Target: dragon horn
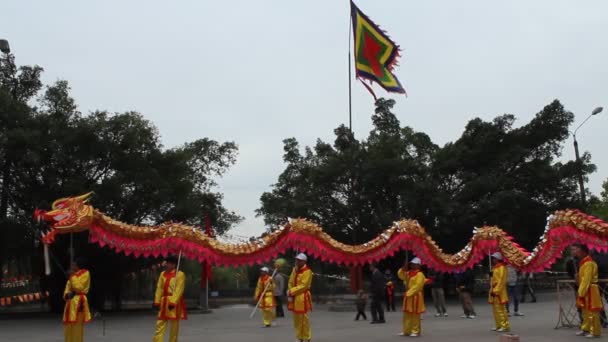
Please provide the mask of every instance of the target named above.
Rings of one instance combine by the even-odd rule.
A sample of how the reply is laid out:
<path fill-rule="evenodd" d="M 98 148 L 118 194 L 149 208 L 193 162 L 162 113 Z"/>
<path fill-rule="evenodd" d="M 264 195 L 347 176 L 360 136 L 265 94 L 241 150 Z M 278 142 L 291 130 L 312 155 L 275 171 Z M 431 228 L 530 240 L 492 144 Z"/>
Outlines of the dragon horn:
<path fill-rule="evenodd" d="M 79 196 L 74 197 L 75 200 L 82 201 L 86 203 L 94 193 L 95 192 L 91 191 L 87 193 Z"/>

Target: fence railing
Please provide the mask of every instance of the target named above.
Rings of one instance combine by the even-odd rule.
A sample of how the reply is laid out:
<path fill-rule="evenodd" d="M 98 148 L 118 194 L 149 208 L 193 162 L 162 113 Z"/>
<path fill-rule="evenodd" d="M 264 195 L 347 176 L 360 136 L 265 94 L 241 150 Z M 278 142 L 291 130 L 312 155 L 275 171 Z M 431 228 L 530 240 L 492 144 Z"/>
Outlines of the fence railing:
<path fill-rule="evenodd" d="M 554 329 L 579 327 L 581 323 L 582 319 L 580 310 L 576 307 L 576 301 L 578 288 L 575 280 L 563 279 L 556 282 L 556 289 L 559 308 L 558 319 Z M 601 279 L 598 281 L 602 299 L 605 303 L 608 293 L 608 279 Z M 608 324 L 608 320 L 605 310 L 601 311 L 601 320 L 603 325 Z"/>

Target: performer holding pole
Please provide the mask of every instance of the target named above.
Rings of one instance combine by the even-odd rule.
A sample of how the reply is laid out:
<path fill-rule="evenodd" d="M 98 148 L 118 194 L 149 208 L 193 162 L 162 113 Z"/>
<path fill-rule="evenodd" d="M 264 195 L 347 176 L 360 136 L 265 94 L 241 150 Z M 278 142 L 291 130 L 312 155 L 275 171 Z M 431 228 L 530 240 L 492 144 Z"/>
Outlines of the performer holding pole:
<path fill-rule="evenodd" d="M 254 297 L 257 301 L 257 306 L 261 309 L 263 317 L 263 323 L 265 327 L 270 327 L 275 317 L 275 313 L 274 309 L 276 305 L 274 295 L 274 288 L 275 286 L 273 278 L 278 269 L 274 269 L 272 276 L 269 275 L 269 267 L 262 267 L 260 270 L 261 274 L 258 280 Z"/>
<path fill-rule="evenodd" d="M 71 264 L 71 273 L 66 284 L 63 297 L 66 302 L 63 316 L 64 328 L 64 342 L 80 342 L 84 341 L 84 329 L 83 324 L 89 322 L 91 318 L 88 302 L 86 295 L 88 294 L 90 286 L 90 272 L 84 268 L 84 259 L 80 258 L 76 258 Z"/>
<path fill-rule="evenodd" d="M 312 281 L 313 273 L 306 264 L 307 258 L 306 254 L 301 253 L 296 256 L 296 267 L 293 269 L 288 282 L 288 309 L 293 312 L 293 317 L 296 339 L 301 342 L 306 342 L 311 340 L 311 329 L 308 314 L 312 309 L 312 301 L 310 291 Z"/>
<path fill-rule="evenodd" d="M 571 254 L 580 260 L 577 276 L 578 291 L 577 294 L 577 307 L 581 309 L 582 313 L 582 323 L 579 331 L 575 334 L 579 336 L 584 336 L 588 338 L 600 338 L 602 327 L 600 320 L 600 312 L 603 311 L 603 306 L 599 287 L 598 286 L 598 268 L 597 263 L 593 260 L 589 254 L 589 250 L 587 246 L 582 244 L 576 244 L 571 247 Z"/>
<path fill-rule="evenodd" d="M 181 251 L 179 257 L 170 256 L 165 259 L 165 270 L 161 274 L 158 281 L 155 295 L 154 304 L 159 310 L 153 342 L 163 342 L 167 324 L 170 323 L 170 342 L 177 342 L 179 333 L 179 320 L 183 320 L 187 319 L 185 303 L 183 296 L 185 287 L 185 274 L 179 270 L 179 265 L 181 261 Z"/>
<path fill-rule="evenodd" d="M 421 335 L 421 314 L 425 312 L 426 309 L 424 301 L 424 286 L 427 282 L 426 278 L 420 269 L 421 267 L 421 261 L 417 256 L 411 260 L 409 270 L 405 266 L 398 271 L 398 277 L 402 280 L 407 283 L 407 290 L 404 296 L 403 305 L 403 331 L 398 335 L 403 336 L 417 337 Z"/>
<path fill-rule="evenodd" d="M 507 269 L 500 252 L 496 252 L 491 255 L 491 262 L 493 266 L 491 270 L 490 289 L 489 294 L 488 303 L 492 304 L 495 323 L 495 328 L 490 329 L 493 331 L 502 332 L 506 332 L 510 331 L 510 324 L 505 304 L 508 304 L 507 283 Z"/>

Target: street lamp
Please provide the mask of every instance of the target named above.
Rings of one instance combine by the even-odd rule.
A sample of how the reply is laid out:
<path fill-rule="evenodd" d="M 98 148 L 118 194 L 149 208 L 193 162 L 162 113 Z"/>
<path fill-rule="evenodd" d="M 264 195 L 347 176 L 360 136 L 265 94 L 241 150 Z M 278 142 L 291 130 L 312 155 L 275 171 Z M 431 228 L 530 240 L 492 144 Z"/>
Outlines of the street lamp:
<path fill-rule="evenodd" d="M 4 53 L 10 53 L 10 46 L 8 41 L 4 39 L 0 39 L 0 51 Z"/>
<path fill-rule="evenodd" d="M 602 112 L 603 107 L 596 107 L 591 113 L 573 132 L 575 155 L 577 164 L 581 164 L 578 147 L 578 143 L 576 139 L 576 132 L 593 116 L 598 114 Z M 586 199 L 583 176 L 582 167 L 579 167 L 578 179 L 581 195 L 581 199 L 582 209 L 586 208 Z"/>

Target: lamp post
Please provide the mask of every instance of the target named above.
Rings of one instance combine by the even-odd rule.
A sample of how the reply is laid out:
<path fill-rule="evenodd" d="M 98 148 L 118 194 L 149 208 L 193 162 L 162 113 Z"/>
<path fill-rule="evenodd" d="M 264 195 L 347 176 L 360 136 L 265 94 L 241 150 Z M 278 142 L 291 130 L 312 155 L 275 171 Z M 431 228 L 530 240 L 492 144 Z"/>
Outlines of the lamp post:
<path fill-rule="evenodd" d="M 602 112 L 603 107 L 596 107 L 591 113 L 574 131 L 573 133 L 574 145 L 576 161 L 579 166 L 578 180 L 580 189 L 581 197 L 581 201 L 582 209 L 586 208 L 586 197 L 585 193 L 583 173 L 581 165 L 577 139 L 576 138 L 576 134 L 579 129 L 593 116 L 598 114 Z"/>
<path fill-rule="evenodd" d="M 10 53 L 10 46 L 8 41 L 4 39 L 0 39 L 0 51 L 3 53 Z"/>

